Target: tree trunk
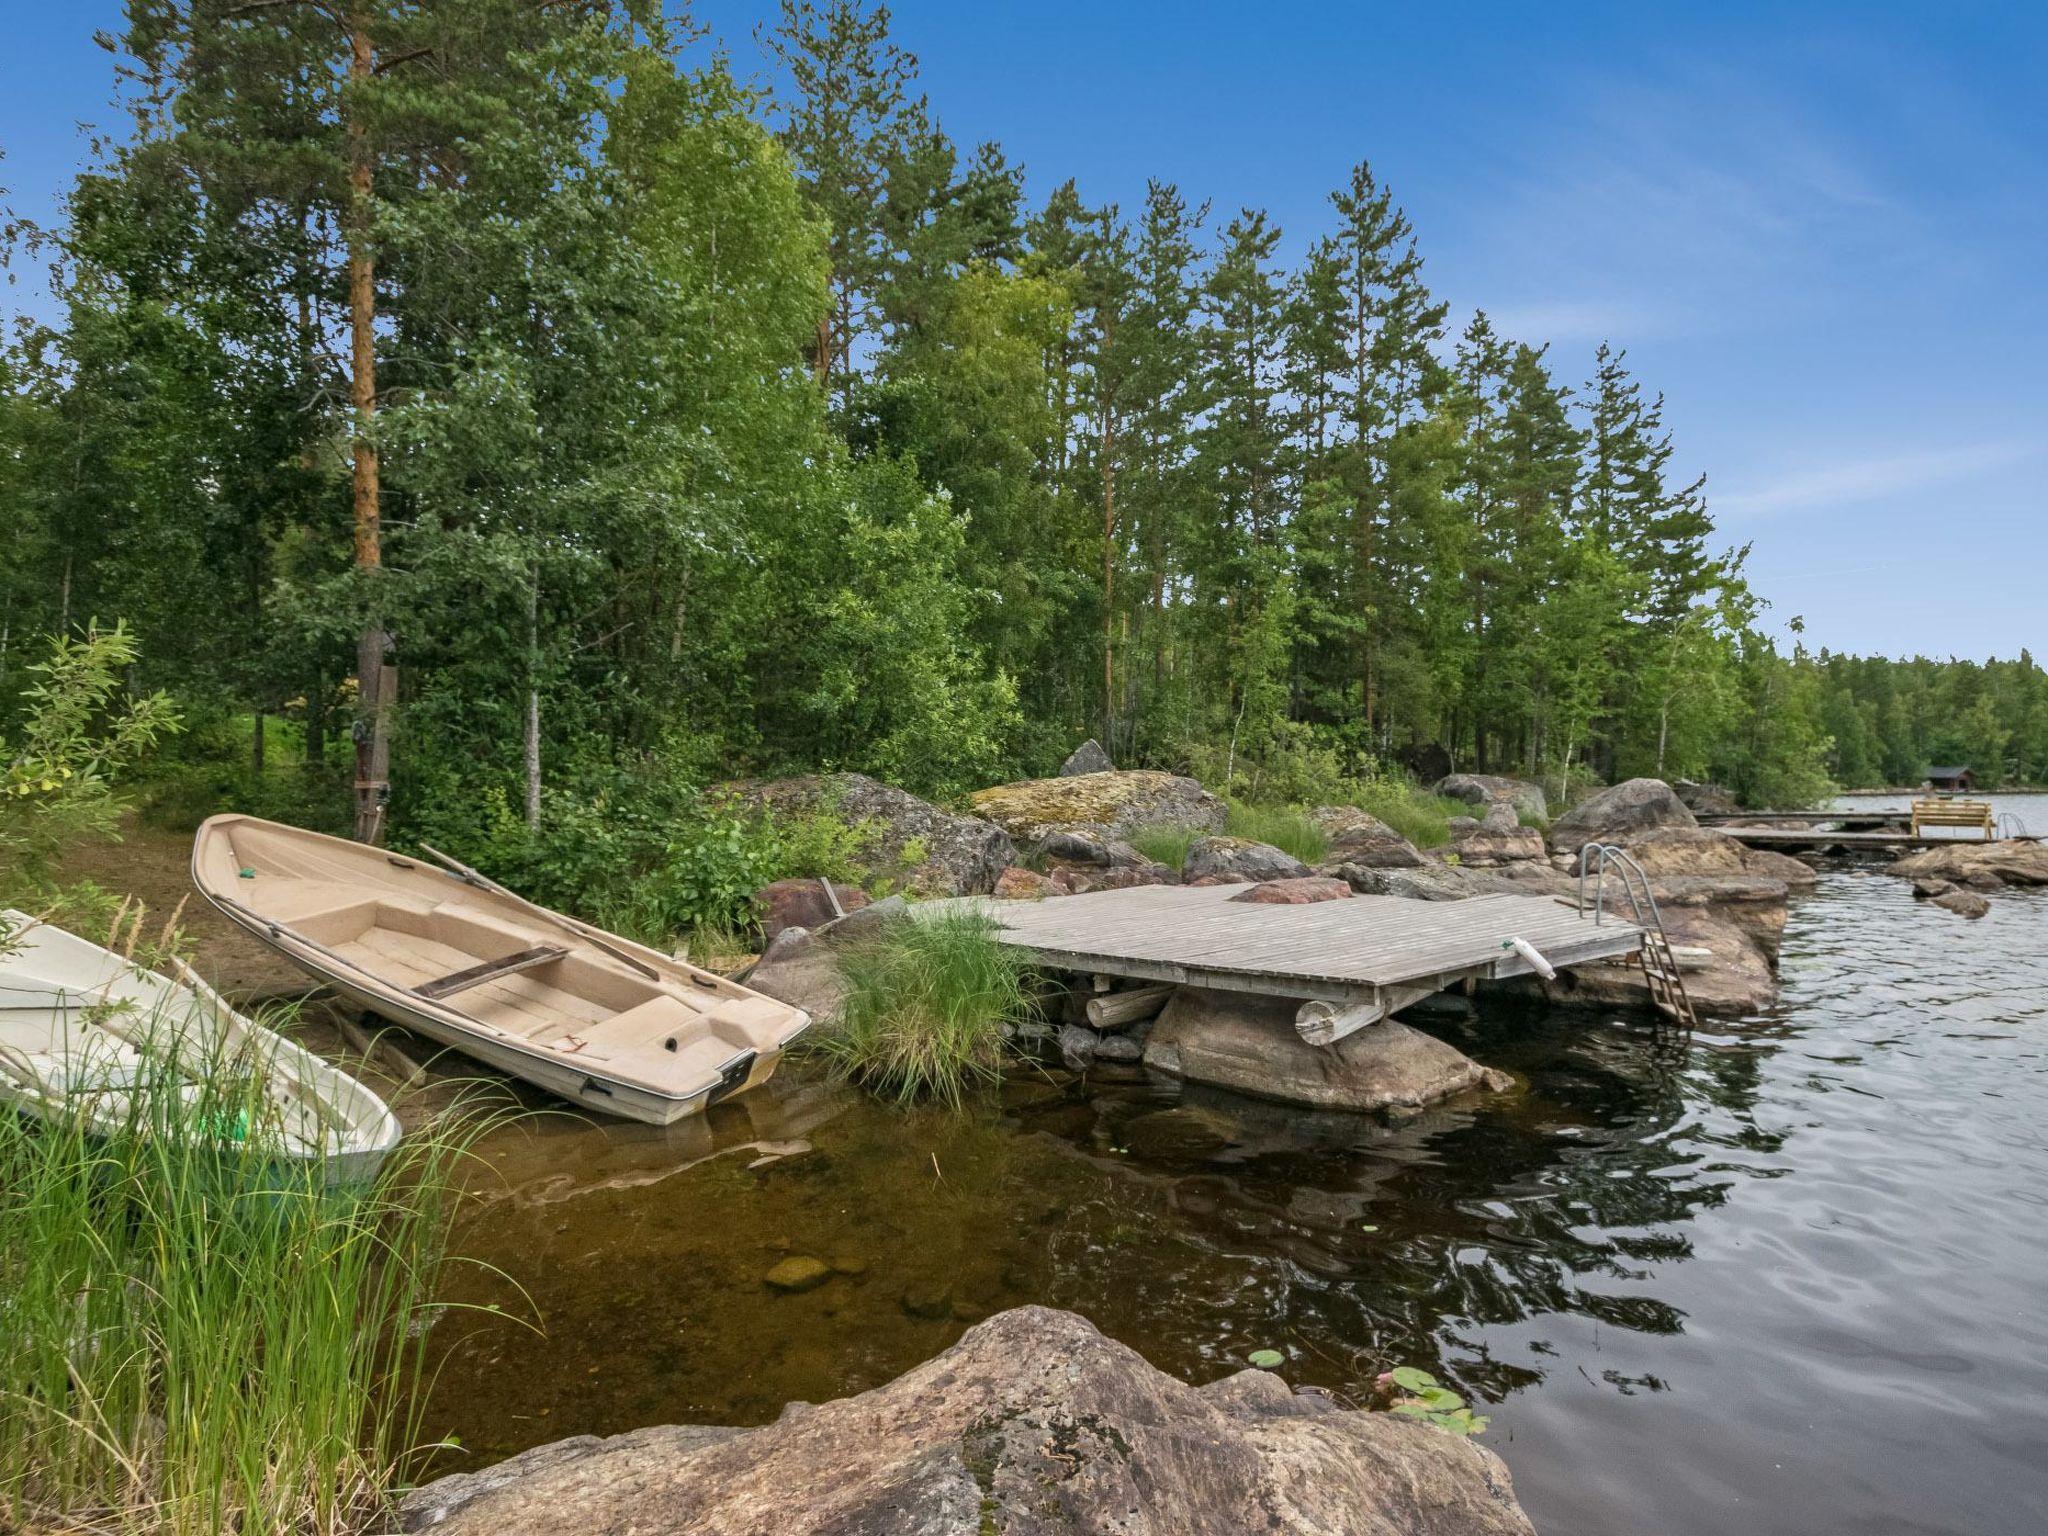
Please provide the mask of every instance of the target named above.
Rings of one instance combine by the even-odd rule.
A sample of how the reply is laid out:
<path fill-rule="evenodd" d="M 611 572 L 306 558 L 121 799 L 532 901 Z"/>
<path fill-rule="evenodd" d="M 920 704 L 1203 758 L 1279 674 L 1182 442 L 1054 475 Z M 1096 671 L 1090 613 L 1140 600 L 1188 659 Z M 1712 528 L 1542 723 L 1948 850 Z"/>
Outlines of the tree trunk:
<path fill-rule="evenodd" d="M 252 774 L 259 778 L 264 774 L 266 765 L 265 738 L 265 714 L 260 708 L 254 711 L 251 744 L 251 766 Z"/>
<path fill-rule="evenodd" d="M 1114 688 L 1114 581 L 1116 518 L 1114 498 L 1115 476 L 1114 468 L 1115 430 L 1112 415 L 1105 409 L 1101 437 L 1104 542 L 1103 551 L 1103 579 L 1104 583 L 1103 680 L 1104 742 L 1112 753 L 1116 752 L 1116 704 Z"/>
<path fill-rule="evenodd" d="M 375 301 L 372 238 L 372 154 L 358 104 L 352 104 L 346 131 L 350 165 L 347 278 L 350 311 L 354 560 L 359 572 L 375 572 L 381 565 L 380 463 L 373 435 L 376 400 L 374 339 Z M 372 845 L 381 841 L 388 793 L 390 712 L 397 691 L 389 634 L 372 617 L 359 636 L 354 836 Z M 360 89 L 375 74 L 374 52 L 364 13 L 355 10 L 348 19 L 350 85 Z"/>
<path fill-rule="evenodd" d="M 536 566 L 531 575 L 527 613 L 528 685 L 526 700 L 524 741 L 525 817 L 529 831 L 538 833 L 541 820 L 541 758 L 538 636 L 538 571 Z"/>

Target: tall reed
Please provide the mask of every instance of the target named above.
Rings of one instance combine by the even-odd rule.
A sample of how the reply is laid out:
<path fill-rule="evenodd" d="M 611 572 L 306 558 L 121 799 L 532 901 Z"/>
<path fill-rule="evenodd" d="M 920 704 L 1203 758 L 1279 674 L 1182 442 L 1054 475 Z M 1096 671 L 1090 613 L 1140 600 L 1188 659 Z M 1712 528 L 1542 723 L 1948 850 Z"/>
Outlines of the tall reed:
<path fill-rule="evenodd" d="M 847 991 L 836 1027 L 818 1033 L 815 1048 L 841 1073 L 898 1102 L 929 1098 L 958 1108 L 970 1087 L 999 1079 L 1004 1059 L 1006 1026 L 1022 1021 L 1031 1009 L 1021 960 L 997 942 L 992 924 L 970 912 L 897 922 L 840 956 Z"/>
<path fill-rule="evenodd" d="M 339 1536 L 384 1526 L 391 1495 L 418 1447 L 424 1326 L 435 1300 L 459 1158 L 480 1122 L 458 1115 L 409 1137 L 368 1184 L 344 1182 L 341 1164 L 286 1156 L 285 1128 L 242 1047 L 197 1047 L 148 1020 L 131 1032 L 145 1063 L 135 1083 L 85 1080 L 58 1111 L 37 1119 L 0 1111 L 0 1526 L 203 1536 L 229 1531 Z"/>

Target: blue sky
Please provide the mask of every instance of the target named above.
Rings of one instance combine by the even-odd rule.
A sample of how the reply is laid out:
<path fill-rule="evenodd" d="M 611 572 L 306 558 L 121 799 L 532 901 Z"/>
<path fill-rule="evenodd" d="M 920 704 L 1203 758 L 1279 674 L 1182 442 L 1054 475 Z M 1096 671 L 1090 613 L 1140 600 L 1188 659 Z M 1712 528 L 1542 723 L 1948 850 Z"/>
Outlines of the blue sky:
<path fill-rule="evenodd" d="M 1221 210 L 1263 205 L 1299 245 L 1327 221 L 1326 193 L 1367 157 L 1414 218 L 1431 281 L 1459 320 L 1481 306 L 1518 339 L 1549 340 L 1560 376 L 1581 380 L 1601 338 L 1627 348 L 1632 367 L 1666 398 L 1682 466 L 1703 473 L 1726 542 L 1752 544 L 1751 574 L 1778 624 L 1803 615 L 1808 643 L 1847 650 L 1973 656 L 2048 649 L 2039 596 L 2048 567 L 2048 286 L 2048 4 L 1466 5 L 947 4 L 899 0 L 895 25 L 945 126 L 964 143 L 993 137 L 1028 168 L 1034 197 L 1073 174 L 1087 199 L 1137 203 L 1149 175 L 1171 180 Z M 110 60 L 90 36 L 119 17 L 109 0 L 47 6 L 4 0 L 8 45 L 0 64 L 0 178 L 19 212 L 46 217 L 82 153 L 78 122 L 106 123 Z M 748 71 L 758 66 L 751 33 L 772 5 L 705 0 L 696 8 Z M 36 307 L 26 285 L 3 302 Z"/>

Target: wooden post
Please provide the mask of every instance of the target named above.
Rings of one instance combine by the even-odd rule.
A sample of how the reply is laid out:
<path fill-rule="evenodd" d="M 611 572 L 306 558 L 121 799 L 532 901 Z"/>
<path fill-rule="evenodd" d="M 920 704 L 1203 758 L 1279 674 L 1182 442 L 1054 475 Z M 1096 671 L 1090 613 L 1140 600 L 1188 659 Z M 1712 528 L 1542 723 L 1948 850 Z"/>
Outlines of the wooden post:
<path fill-rule="evenodd" d="M 1153 1017 L 1161 1011 L 1176 989 L 1172 984 L 1161 984 L 1120 992 L 1113 992 L 1090 998 L 1086 1004 L 1086 1017 L 1089 1025 L 1099 1030 L 1113 1030 Z"/>
<path fill-rule="evenodd" d="M 1311 1045 L 1328 1046 L 1385 1018 L 1385 1007 L 1379 1002 L 1348 1004 L 1318 999 L 1303 1003 L 1296 1013 L 1295 1026 L 1303 1041 Z"/>

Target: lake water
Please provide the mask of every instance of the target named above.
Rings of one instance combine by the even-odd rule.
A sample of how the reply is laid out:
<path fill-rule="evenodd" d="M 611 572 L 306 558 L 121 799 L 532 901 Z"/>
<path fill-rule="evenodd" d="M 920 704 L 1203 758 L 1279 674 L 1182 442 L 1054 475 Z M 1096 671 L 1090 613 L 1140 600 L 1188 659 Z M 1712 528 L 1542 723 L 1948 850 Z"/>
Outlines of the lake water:
<path fill-rule="evenodd" d="M 1284 1350 L 1288 1378 L 1354 1394 L 1393 1363 L 1429 1367 L 1480 1401 L 1537 1527 L 1548 1533 L 1974 1533 L 2035 1528 L 2048 1494 L 2048 896 L 2002 893 L 1977 923 L 1916 905 L 1903 881 L 1875 872 L 1833 872 L 1794 906 L 1785 938 L 1782 1003 L 1765 1015 L 1676 1038 L 1640 1022 L 1515 1011 L 1433 1017 L 1425 1025 L 1519 1080 L 1516 1092 L 1397 1123 L 1297 1112 L 1145 1080 L 1018 1073 L 1000 1100 L 962 1116 L 895 1112 L 797 1072 L 670 1132 L 544 1119 L 496 1136 L 466 1250 L 505 1273 L 462 1278 L 464 1299 L 531 1307 L 539 1332 L 505 1318 L 450 1311 L 431 1335 L 441 1373 L 426 1427 L 462 1436 L 470 1465 L 549 1439 L 664 1422 L 760 1423 L 793 1398 L 818 1400 L 877 1385 L 948 1345 L 976 1316 L 1028 1301 L 1075 1309 L 1167 1370 L 1200 1382 L 1230 1372 L 1260 1347 Z M 789 1254 L 817 1256 L 841 1271 L 805 1294 L 772 1295 L 761 1276 Z M 2048 797 L 1997 797 L 2046 832 Z"/>

